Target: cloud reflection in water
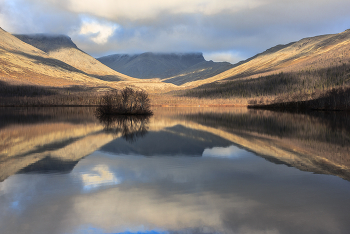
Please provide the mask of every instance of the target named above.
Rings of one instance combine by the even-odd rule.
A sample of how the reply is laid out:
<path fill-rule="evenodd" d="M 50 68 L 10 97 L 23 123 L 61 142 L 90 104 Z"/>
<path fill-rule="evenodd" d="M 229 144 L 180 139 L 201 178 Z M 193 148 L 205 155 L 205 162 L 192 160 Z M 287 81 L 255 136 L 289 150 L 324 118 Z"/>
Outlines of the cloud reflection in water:
<path fill-rule="evenodd" d="M 242 157 L 247 151 L 244 150 L 232 145 L 233 146 L 225 147 L 216 147 L 205 149 L 202 155 L 204 157 L 208 157 L 227 158 L 232 158 L 230 159 Z"/>
<path fill-rule="evenodd" d="M 27 233 L 50 233 L 54 234 L 71 233 L 160 233 L 164 230 L 169 233 L 319 233 L 323 231 L 329 233 L 344 233 L 349 230 L 348 217 L 348 196 L 350 189 L 349 183 L 338 178 L 302 172 L 294 168 L 273 164 L 248 152 L 241 154 L 239 149 L 237 154 L 245 156 L 232 160 L 220 157 L 148 157 L 106 154 L 98 151 L 80 161 L 70 174 L 49 175 L 49 174 L 30 176 L 22 174 L 11 177 L 4 182 L 4 190 L 0 197 L 0 208 L 11 205 L 16 194 L 23 194 L 22 204 L 23 213 L 8 211 L 5 216 L 0 213 L 0 226 L 7 229 L 2 229 L 2 233 Z M 218 148 L 207 149 L 205 155 L 216 155 L 230 157 L 236 154 L 236 147 Z M 16 188 L 8 186 L 16 181 Z M 33 195 L 30 201 L 24 198 Z M 83 189 L 87 187 L 89 192 Z"/>
<path fill-rule="evenodd" d="M 82 173 L 81 175 L 81 179 L 83 183 L 83 187 L 84 191 L 88 192 L 92 190 L 97 189 L 102 186 L 113 185 L 115 185 L 121 183 L 121 180 L 114 175 L 113 172 L 110 171 L 108 166 L 106 165 L 97 165 L 91 169 L 92 170 L 87 173 Z"/>

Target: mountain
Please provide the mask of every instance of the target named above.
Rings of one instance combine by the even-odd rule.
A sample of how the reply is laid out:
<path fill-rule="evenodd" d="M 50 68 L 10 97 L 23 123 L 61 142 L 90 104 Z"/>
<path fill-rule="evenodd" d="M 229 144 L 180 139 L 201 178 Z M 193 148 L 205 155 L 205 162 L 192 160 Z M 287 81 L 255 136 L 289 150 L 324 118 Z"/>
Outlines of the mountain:
<path fill-rule="evenodd" d="M 22 41 L 16 37 L 0 28 L 0 81 L 13 85 L 32 85 L 43 86 L 64 87 L 76 85 L 85 86 L 115 86 L 115 84 L 101 80 L 105 77 L 115 80 L 122 80 L 131 79 L 124 75 L 120 75 L 114 71 L 107 72 L 108 67 L 105 69 L 106 73 L 98 74 L 100 72 L 91 72 L 92 68 L 83 69 L 79 66 L 75 67 L 70 64 L 51 56 L 45 52 L 33 46 Z M 84 55 L 86 59 L 90 59 L 90 61 L 95 61 L 92 57 L 82 52 L 78 52 Z M 71 40 L 66 37 L 59 36 L 63 39 L 63 44 Z M 55 47 L 55 43 L 50 44 Z M 50 45 L 49 41 L 45 43 Z M 97 64 L 99 62 L 95 60 Z"/>
<path fill-rule="evenodd" d="M 133 77 L 143 79 L 158 78 L 163 79 L 164 82 L 179 85 L 187 82 L 210 77 L 232 68 L 232 65 L 228 63 L 217 63 L 205 60 L 202 53 L 154 53 L 149 52 L 145 53 L 132 55 L 126 54 L 116 54 L 103 57 L 96 59 L 109 67 L 122 73 Z"/>
<path fill-rule="evenodd" d="M 206 61 L 201 53 L 190 53 L 182 54 L 168 53 L 170 54 L 155 53 L 147 52 L 149 53 L 135 54 L 137 55 L 119 54 L 111 55 L 103 57 L 96 59 L 104 64 L 115 70 L 117 70 L 124 74 L 137 78 L 145 79 L 154 78 L 165 78 L 170 77 L 179 73 L 183 70 L 191 66 L 201 62 Z"/>
<path fill-rule="evenodd" d="M 111 69 L 101 63 L 94 58 L 87 54 L 76 46 L 71 39 L 71 38 L 65 35 L 36 34 L 25 35 L 17 34 L 16 37 L 24 42 L 33 46 L 43 51 L 51 57 L 57 59 L 66 63 L 77 69 L 81 70 L 85 73 L 103 80 L 115 81 L 124 80 L 128 80 L 129 77 Z"/>
<path fill-rule="evenodd" d="M 99 81 L 88 76 L 81 71 L 59 60 L 54 59 L 42 51 L 20 40 L 2 29 L 0 29 L 0 80 L 14 84 L 24 84 L 48 86 L 60 86 L 86 84 L 95 84 Z"/>
<path fill-rule="evenodd" d="M 123 54 L 110 55 L 104 57 L 98 58 L 99 61 L 113 69 L 130 76 L 143 79 L 150 78 L 160 78 L 162 82 L 175 84 L 184 89 L 194 88 L 206 84 L 213 84 L 218 81 L 223 82 L 231 80 L 250 78 L 256 78 L 284 72 L 298 72 L 306 69 L 319 69 L 337 66 L 347 62 L 350 55 L 348 48 L 350 48 L 350 29 L 341 33 L 324 35 L 306 38 L 283 45 L 277 45 L 265 51 L 245 60 L 235 64 L 206 61 L 201 53 L 177 54 L 164 54 L 146 53 L 133 55 Z"/>
<path fill-rule="evenodd" d="M 186 86 L 190 86 L 194 87 L 213 82 L 225 80 L 234 80 L 240 78 L 257 78 L 263 76 L 280 73 L 281 72 L 298 72 L 306 69 L 319 69 L 338 66 L 349 62 L 350 56 L 350 29 L 338 34 L 331 34 L 312 37 L 302 39 L 296 42 L 292 42 L 285 45 L 277 45 L 244 61 L 234 64 L 234 67 L 224 72 L 207 79 L 186 83 Z"/>

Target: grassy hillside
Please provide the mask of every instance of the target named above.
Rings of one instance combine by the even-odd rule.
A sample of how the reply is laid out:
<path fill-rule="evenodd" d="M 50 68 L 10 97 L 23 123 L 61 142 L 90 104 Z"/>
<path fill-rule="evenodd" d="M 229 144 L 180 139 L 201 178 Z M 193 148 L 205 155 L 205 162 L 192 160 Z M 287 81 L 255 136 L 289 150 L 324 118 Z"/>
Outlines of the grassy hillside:
<path fill-rule="evenodd" d="M 235 80 L 245 78 L 253 78 L 284 72 L 294 72 L 332 67 L 340 65 L 344 63 L 349 63 L 350 59 L 349 53 L 350 49 L 350 30 L 347 30 L 341 33 L 335 34 L 325 35 L 302 39 L 302 40 L 284 45 L 279 45 L 269 49 L 264 52 L 237 64 L 237 66 L 218 75 L 205 80 L 188 83 L 185 85 L 194 87 L 213 82 L 224 80 Z"/>
<path fill-rule="evenodd" d="M 322 98 L 333 93 L 342 92 L 341 90 L 347 90 L 350 86 L 350 29 L 342 33 L 303 39 L 287 45 L 280 45 L 272 48 L 247 60 L 242 62 L 236 67 L 211 78 L 186 84 L 190 90 L 181 94 L 188 97 L 213 98 L 246 99 L 246 104 L 267 104 L 280 102 L 304 101 Z M 349 102 L 348 96 L 345 95 L 341 102 Z"/>
<path fill-rule="evenodd" d="M 89 86 L 110 85 L 110 83 L 103 81 L 88 74 L 60 60 L 51 57 L 43 51 L 23 42 L 14 36 L 0 29 L 0 80 L 9 84 L 26 85 L 33 85 L 44 86 L 61 87 L 74 85 Z"/>

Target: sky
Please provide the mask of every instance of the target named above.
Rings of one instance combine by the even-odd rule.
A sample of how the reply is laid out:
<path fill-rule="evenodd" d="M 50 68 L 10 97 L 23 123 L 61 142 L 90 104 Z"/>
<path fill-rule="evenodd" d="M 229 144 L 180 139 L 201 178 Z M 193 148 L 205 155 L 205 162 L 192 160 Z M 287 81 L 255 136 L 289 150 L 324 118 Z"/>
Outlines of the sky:
<path fill-rule="evenodd" d="M 68 35 L 78 47 L 94 57 L 98 57 L 118 53 L 167 52 L 202 52 L 207 60 L 235 62 L 248 58 L 278 44 L 284 44 L 304 38 L 323 34 L 338 33 L 350 28 L 350 0 L 165 0 L 40 0 L 0 0 L 0 27 L 11 33 L 18 34 L 28 34 L 43 33 Z"/>

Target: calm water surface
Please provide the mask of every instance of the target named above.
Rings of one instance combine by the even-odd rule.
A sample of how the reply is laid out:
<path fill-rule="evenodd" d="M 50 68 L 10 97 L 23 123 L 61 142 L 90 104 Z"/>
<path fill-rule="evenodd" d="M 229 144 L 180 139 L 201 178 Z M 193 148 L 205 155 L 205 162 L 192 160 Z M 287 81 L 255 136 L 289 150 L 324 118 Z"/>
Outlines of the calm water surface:
<path fill-rule="evenodd" d="M 0 233 L 44 233 L 70 234 L 78 233 L 269 233 L 350 233 L 350 124 L 349 113 L 337 113 L 315 112 L 304 114 L 277 113 L 266 111 L 250 111 L 246 109 L 164 108 L 155 109 L 155 115 L 149 118 L 96 119 L 93 108 L 1 108 L 0 116 Z"/>

